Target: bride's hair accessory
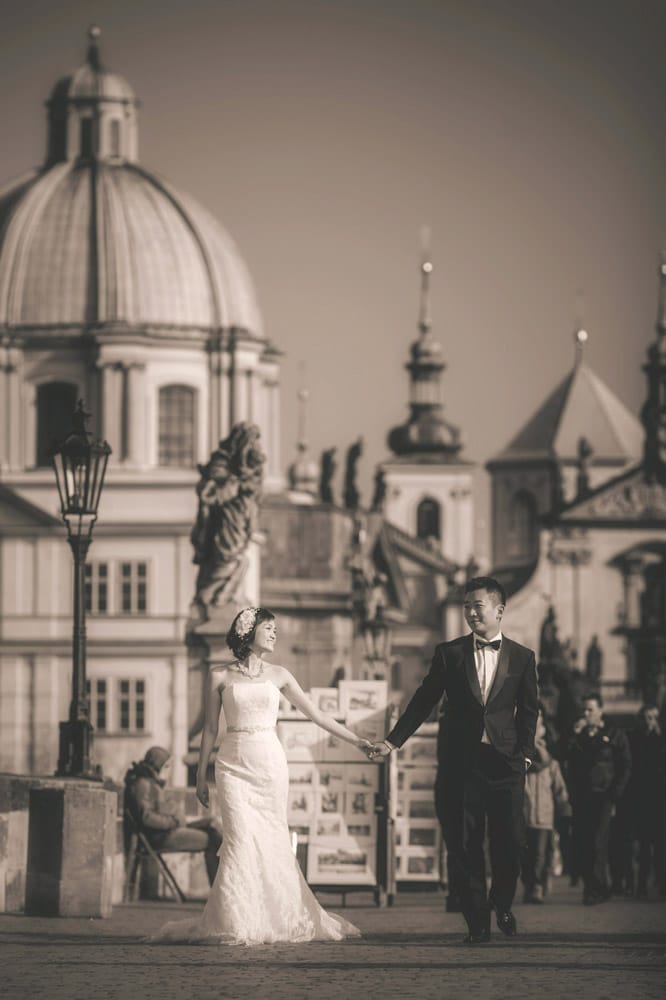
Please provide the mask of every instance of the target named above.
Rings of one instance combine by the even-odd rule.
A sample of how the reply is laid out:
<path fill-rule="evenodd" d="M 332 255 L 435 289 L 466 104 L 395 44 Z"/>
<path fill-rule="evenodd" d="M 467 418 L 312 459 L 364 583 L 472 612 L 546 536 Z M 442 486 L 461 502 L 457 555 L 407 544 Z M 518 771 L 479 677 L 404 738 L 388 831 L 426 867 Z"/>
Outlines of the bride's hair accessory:
<path fill-rule="evenodd" d="M 254 628 L 256 624 L 257 616 L 259 609 L 254 607 L 248 607 L 241 612 L 237 617 L 234 629 L 237 635 L 242 638 L 248 635 Z"/>

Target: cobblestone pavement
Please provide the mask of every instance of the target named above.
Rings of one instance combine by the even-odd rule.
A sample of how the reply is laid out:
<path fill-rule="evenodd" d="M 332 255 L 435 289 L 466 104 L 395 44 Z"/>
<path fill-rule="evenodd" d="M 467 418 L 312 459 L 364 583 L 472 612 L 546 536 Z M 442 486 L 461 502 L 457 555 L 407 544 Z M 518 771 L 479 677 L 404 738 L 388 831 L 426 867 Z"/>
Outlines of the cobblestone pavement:
<path fill-rule="evenodd" d="M 527 1000 L 582 997 L 586 1000 L 649 1000 L 663 997 L 666 978 L 666 902 L 617 900 L 591 908 L 581 906 L 579 893 L 560 882 L 544 907 L 515 905 L 521 936 L 509 941 L 495 929 L 490 944 L 469 949 L 461 944 L 463 925 L 459 915 L 445 914 L 442 893 L 400 893 L 393 908 L 377 910 L 367 894 L 350 895 L 344 913 L 362 929 L 363 937 L 348 942 L 247 948 L 145 944 L 140 940 L 174 916 L 197 912 L 196 904 L 140 903 L 116 907 L 111 918 L 100 920 L 0 916 L 0 993 L 8 1000 L 173 1000 L 347 1000 L 358 996 L 365 1000 L 475 1000 Z M 320 897 L 327 908 L 340 910 L 340 897 L 330 893 Z"/>

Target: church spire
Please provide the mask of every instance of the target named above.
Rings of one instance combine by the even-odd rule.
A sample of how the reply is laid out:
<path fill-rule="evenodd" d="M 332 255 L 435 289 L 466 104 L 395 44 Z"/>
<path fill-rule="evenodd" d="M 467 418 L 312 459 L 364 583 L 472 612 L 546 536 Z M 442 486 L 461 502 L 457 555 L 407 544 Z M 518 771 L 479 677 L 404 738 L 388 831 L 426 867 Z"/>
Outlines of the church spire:
<path fill-rule="evenodd" d="M 430 315 L 430 276 L 433 270 L 433 266 L 430 257 L 430 232 L 429 227 L 425 226 L 422 229 L 422 239 L 421 288 L 420 294 L 419 317 L 418 327 L 422 337 L 427 335 L 431 329 L 432 323 Z"/>
<path fill-rule="evenodd" d="M 441 355 L 441 346 L 432 337 L 432 322 L 430 312 L 430 285 L 433 268 L 429 247 L 428 229 L 422 231 L 422 255 L 420 269 L 421 276 L 418 321 L 419 337 L 412 343 L 410 351 L 411 358 L 406 365 L 410 378 L 410 416 L 407 423 L 393 429 L 388 436 L 389 447 L 395 454 L 411 454 L 426 453 L 446 461 L 454 460 L 462 446 L 458 429 L 444 420 L 442 399 L 441 376 L 446 367 Z"/>

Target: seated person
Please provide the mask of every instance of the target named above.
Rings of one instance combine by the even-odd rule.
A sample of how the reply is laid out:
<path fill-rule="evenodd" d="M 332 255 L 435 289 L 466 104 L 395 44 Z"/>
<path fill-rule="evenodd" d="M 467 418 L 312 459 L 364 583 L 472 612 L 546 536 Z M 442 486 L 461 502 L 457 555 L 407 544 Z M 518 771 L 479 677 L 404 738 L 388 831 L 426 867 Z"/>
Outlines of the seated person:
<path fill-rule="evenodd" d="M 140 831 L 145 834 L 151 846 L 161 853 L 190 852 L 204 852 L 208 881 L 212 885 L 218 866 L 217 852 L 222 842 L 221 827 L 213 817 L 204 817 L 186 825 L 177 816 L 164 811 L 163 802 L 163 792 L 171 762 L 170 752 L 158 745 L 149 749 L 141 761 L 132 765 L 125 775 L 125 808 L 131 815 Z"/>

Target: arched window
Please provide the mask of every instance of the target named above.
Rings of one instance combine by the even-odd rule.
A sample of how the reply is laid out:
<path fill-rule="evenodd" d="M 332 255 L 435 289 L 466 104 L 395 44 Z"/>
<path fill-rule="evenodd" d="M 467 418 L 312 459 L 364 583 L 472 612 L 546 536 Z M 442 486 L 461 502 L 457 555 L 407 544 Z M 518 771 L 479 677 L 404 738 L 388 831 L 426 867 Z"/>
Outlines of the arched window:
<path fill-rule="evenodd" d="M 119 156 L 121 152 L 120 145 L 120 120 L 115 118 L 110 120 L 110 152 L 112 156 Z"/>
<path fill-rule="evenodd" d="M 94 135 L 95 123 L 92 117 L 85 117 L 80 119 L 80 156 L 84 159 L 89 159 L 95 154 L 94 141 Z"/>
<path fill-rule="evenodd" d="M 51 461 L 51 452 L 54 443 L 62 441 L 72 429 L 72 416 L 75 412 L 77 399 L 77 385 L 66 382 L 49 382 L 38 386 L 36 399 L 37 415 L 36 466 L 48 466 Z"/>
<path fill-rule="evenodd" d="M 441 507 L 438 501 L 431 498 L 426 498 L 422 500 L 417 509 L 417 537 L 425 539 L 432 538 L 441 539 Z"/>
<path fill-rule="evenodd" d="M 195 464 L 195 415 L 196 391 L 190 387 L 182 385 L 167 385 L 159 389 L 159 455 L 158 462 L 160 466 L 191 467 Z"/>
<path fill-rule="evenodd" d="M 513 495 L 509 507 L 507 542 L 508 554 L 513 561 L 527 563 L 537 558 L 538 532 L 536 502 L 534 497 L 528 490 L 521 490 Z"/>

